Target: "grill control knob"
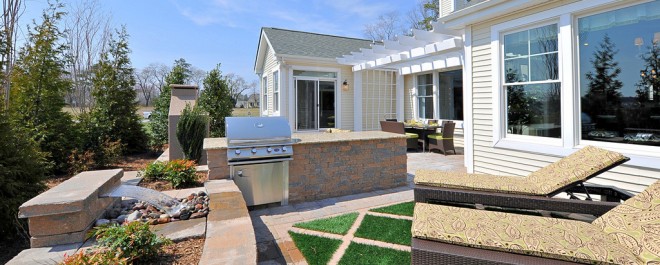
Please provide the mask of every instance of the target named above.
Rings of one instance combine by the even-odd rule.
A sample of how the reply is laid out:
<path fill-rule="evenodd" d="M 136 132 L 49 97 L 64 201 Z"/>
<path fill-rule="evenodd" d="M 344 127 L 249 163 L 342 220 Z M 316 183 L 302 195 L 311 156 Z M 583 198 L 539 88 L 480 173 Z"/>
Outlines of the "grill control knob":
<path fill-rule="evenodd" d="M 241 151 L 239 150 L 235 150 L 235 154 L 238 155 L 240 155 Z"/>
<path fill-rule="evenodd" d="M 282 147 L 282 151 L 285 152 L 287 151 L 287 147 Z"/>
<path fill-rule="evenodd" d="M 257 149 L 256 148 L 252 148 L 251 151 L 252 153 L 256 153 L 257 151 Z"/>
<path fill-rule="evenodd" d="M 271 152 L 274 150 L 270 147 L 268 147 L 267 150 L 267 152 Z"/>

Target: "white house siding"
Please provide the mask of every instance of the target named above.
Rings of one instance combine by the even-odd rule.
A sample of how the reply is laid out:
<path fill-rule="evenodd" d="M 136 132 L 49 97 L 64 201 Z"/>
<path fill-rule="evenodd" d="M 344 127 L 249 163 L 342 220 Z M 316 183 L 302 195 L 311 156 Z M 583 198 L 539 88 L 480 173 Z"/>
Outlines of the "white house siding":
<path fill-rule="evenodd" d="M 270 46 L 267 45 L 266 58 L 265 56 L 263 71 L 263 75 L 266 75 L 268 83 L 266 87 L 267 89 L 268 104 L 267 105 L 267 115 L 272 115 L 273 113 L 273 72 L 277 66 L 277 61 L 273 51 Z M 263 76 L 262 79 L 263 81 Z"/>
<path fill-rule="evenodd" d="M 567 4 L 574 1 L 556 1 L 541 7 L 514 13 L 515 15 L 506 16 L 483 23 L 472 25 L 472 74 L 473 89 L 472 94 L 473 98 L 474 150 L 474 173 L 526 175 L 559 159 L 558 157 L 519 151 L 507 150 L 493 147 L 493 123 L 492 104 L 493 100 L 492 89 L 492 74 L 498 74 L 491 72 L 491 37 L 490 26 L 517 18 L 530 15 L 545 10 Z M 660 169 L 646 169 L 627 166 L 619 166 L 591 180 L 592 183 L 616 186 L 634 192 L 639 192 L 660 178 Z"/>
<path fill-rule="evenodd" d="M 337 109 L 341 114 L 340 129 L 350 130 L 354 130 L 354 105 L 353 100 L 354 96 L 353 92 L 354 86 L 352 83 L 353 77 L 352 67 L 350 66 L 336 64 L 316 63 L 305 62 L 289 60 L 285 62 L 287 67 L 293 67 L 297 66 L 306 67 L 336 68 L 340 69 L 340 77 L 338 75 L 336 92 L 341 94 L 341 108 L 336 103 Z M 289 78 L 288 73 L 285 73 L 286 77 L 281 75 L 281 90 L 286 89 L 294 93 L 294 84 L 292 80 L 288 80 Z M 343 91 L 341 87 L 344 80 L 347 80 L 349 84 L 349 91 Z M 288 86 L 284 88 L 284 83 Z"/>
<path fill-rule="evenodd" d="M 453 2 L 456 1 L 466 1 L 464 0 L 440 0 L 440 14 L 439 14 L 441 17 L 450 14 L 453 10 Z"/>

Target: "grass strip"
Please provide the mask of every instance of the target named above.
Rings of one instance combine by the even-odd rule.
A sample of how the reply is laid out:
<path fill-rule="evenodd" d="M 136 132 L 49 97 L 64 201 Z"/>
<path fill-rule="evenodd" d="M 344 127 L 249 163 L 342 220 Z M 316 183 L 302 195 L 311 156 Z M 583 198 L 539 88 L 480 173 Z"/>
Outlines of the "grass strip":
<path fill-rule="evenodd" d="M 368 211 L 375 212 L 391 214 L 395 215 L 408 216 L 412 217 L 413 216 L 415 201 L 410 201 L 412 202 L 406 202 L 398 204 L 387 206 L 385 207 L 375 208 Z"/>
<path fill-rule="evenodd" d="M 351 243 L 340 260 L 339 264 L 411 264 L 411 256 L 410 252 L 391 249 L 351 242 Z"/>
<path fill-rule="evenodd" d="M 341 245 L 342 241 L 340 240 L 321 237 L 297 233 L 288 231 L 296 246 L 301 252 L 309 265 L 324 265 L 328 263 L 337 249 Z"/>
<path fill-rule="evenodd" d="M 345 235 L 358 217 L 358 212 L 353 212 L 355 213 L 351 213 L 332 217 L 314 220 L 312 221 L 300 223 L 295 224 L 294 227 L 312 230 L 330 233 L 342 235 Z"/>
<path fill-rule="evenodd" d="M 411 231 L 412 221 L 371 215 L 365 215 L 364 219 L 357 230 L 354 235 L 357 237 L 392 243 L 402 245 L 411 246 Z"/>

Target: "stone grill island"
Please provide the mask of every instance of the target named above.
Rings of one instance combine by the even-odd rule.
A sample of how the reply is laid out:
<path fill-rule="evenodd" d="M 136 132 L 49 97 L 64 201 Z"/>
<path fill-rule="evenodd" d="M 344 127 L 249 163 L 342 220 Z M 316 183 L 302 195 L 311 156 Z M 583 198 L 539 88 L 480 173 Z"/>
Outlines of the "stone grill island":
<path fill-rule="evenodd" d="M 295 203 L 313 201 L 333 197 L 356 194 L 398 187 L 406 185 L 407 172 L 406 159 L 406 139 L 404 135 L 390 133 L 378 131 L 350 132 L 326 133 L 321 132 L 307 133 L 293 133 L 292 138 L 300 140 L 293 147 L 293 159 L 289 165 L 289 203 Z M 227 179 L 231 176 L 227 160 L 227 143 L 226 138 L 206 138 L 204 142 L 204 149 L 207 155 L 209 171 L 209 179 Z"/>

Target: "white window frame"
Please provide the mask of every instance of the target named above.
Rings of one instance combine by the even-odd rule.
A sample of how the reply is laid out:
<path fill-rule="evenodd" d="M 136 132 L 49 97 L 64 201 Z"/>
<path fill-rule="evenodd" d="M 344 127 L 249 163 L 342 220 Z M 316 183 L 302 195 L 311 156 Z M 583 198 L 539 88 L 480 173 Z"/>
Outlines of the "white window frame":
<path fill-rule="evenodd" d="M 298 70 L 306 71 L 329 72 L 336 72 L 335 95 L 335 128 L 342 128 L 343 122 L 342 112 L 343 112 L 342 105 L 342 91 L 340 87 L 342 78 L 342 71 L 340 68 L 330 67 L 310 66 L 306 66 L 292 65 L 289 69 L 288 76 L 289 81 L 288 88 L 292 93 L 289 93 L 289 101 L 292 104 L 288 104 L 289 112 L 289 119 L 293 121 L 292 128 L 293 130 L 297 131 L 295 124 L 297 124 L 296 117 L 296 107 L 295 100 L 296 94 L 295 85 L 296 81 L 293 74 L 293 71 Z M 328 81 L 332 79 L 333 78 L 329 78 Z"/>
<path fill-rule="evenodd" d="M 275 116 L 279 116 L 281 103 L 280 98 L 280 88 L 281 86 L 280 73 L 279 69 L 275 69 L 272 73 L 272 77 L 273 83 L 272 81 L 273 89 L 273 111 Z"/>
<path fill-rule="evenodd" d="M 414 75 L 414 92 L 415 110 L 414 112 L 417 119 L 427 120 L 430 119 L 435 119 L 437 112 L 436 106 L 437 100 L 436 96 L 437 92 L 437 72 L 431 72 L 421 73 Z M 420 96 L 418 78 L 423 75 L 431 75 L 432 81 L 431 83 L 432 93 L 431 95 L 424 96 Z M 421 117 L 421 113 L 419 113 L 419 98 L 430 98 L 433 100 L 433 104 L 431 106 L 433 109 L 433 117 Z"/>
<path fill-rule="evenodd" d="M 648 2 L 645 0 L 627 1 L 608 0 L 590 1 L 585 0 L 569 4 L 491 26 L 491 47 L 493 110 L 493 140 L 492 144 L 493 148 L 508 149 L 557 156 L 565 156 L 587 145 L 591 145 L 603 147 L 623 153 L 632 159 L 626 165 L 656 168 L 660 161 L 660 155 L 657 147 L 589 141 L 581 140 L 579 77 L 577 71 L 579 62 L 576 33 L 577 27 L 577 18 L 605 12 Z M 502 46 L 503 34 L 526 28 L 532 28 L 553 22 L 558 24 L 559 30 L 558 42 L 559 50 L 559 78 L 561 86 L 562 139 L 556 139 L 541 137 L 528 137 L 506 134 L 506 105 L 503 87 L 503 54 Z"/>
<path fill-rule="evenodd" d="M 262 79 L 262 89 L 261 93 L 262 101 L 260 105 L 261 106 L 261 110 L 262 116 L 267 116 L 268 114 L 268 76 L 263 74 Z"/>

